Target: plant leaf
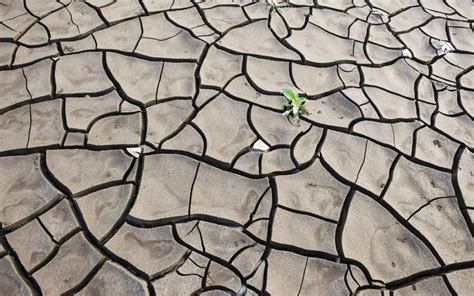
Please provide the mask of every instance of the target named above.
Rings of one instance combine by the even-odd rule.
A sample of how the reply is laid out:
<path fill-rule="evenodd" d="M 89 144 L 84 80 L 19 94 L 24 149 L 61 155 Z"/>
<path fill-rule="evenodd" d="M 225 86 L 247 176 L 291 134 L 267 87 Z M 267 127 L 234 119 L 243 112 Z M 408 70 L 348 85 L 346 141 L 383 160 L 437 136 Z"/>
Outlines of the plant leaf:
<path fill-rule="evenodd" d="M 295 100 L 298 96 L 298 94 L 293 90 L 289 88 L 283 88 L 282 91 L 282 93 L 288 100 L 295 101 Z"/>

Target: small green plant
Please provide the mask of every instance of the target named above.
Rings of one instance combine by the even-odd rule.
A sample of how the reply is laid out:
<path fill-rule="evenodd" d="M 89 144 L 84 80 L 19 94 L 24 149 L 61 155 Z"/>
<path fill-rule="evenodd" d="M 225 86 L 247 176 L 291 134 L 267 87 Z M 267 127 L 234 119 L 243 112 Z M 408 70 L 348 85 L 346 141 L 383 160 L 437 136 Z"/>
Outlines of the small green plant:
<path fill-rule="evenodd" d="M 267 2 L 269 6 L 269 13 L 276 12 L 278 12 L 280 8 L 280 2 L 279 4 L 278 0 L 267 0 Z"/>
<path fill-rule="evenodd" d="M 301 114 L 307 114 L 305 107 L 307 100 L 305 97 L 300 97 L 296 91 L 292 89 L 288 88 L 283 88 L 282 93 L 288 101 L 284 104 L 284 107 L 285 111 L 281 114 L 284 116 L 290 116 L 298 122 Z"/>

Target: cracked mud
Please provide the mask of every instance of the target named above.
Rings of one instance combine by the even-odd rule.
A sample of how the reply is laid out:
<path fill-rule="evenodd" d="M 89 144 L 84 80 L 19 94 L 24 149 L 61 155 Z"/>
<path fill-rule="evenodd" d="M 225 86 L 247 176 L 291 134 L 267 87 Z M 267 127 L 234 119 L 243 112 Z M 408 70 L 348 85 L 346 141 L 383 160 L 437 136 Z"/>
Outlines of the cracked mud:
<path fill-rule="evenodd" d="M 317 0 L 293 0 L 271 14 L 264 1 L 104 0 L 73 1 L 0 0 L 0 290 L 2 295 L 396 295 L 471 295 L 474 288 L 474 59 L 472 5 L 470 0 Z M 296 126 L 281 116 L 284 100 L 280 89 L 291 87 L 308 98 L 307 112 Z"/>

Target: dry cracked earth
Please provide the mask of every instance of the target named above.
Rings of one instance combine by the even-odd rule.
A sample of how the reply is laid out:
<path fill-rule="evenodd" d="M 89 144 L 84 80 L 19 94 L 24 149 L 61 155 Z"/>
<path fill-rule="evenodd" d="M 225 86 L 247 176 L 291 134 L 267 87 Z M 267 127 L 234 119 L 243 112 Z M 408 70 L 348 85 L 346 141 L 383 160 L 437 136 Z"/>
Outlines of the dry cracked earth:
<path fill-rule="evenodd" d="M 294 0 L 271 12 L 264 1 L 102 0 L 79 1 L 0 0 L 0 295 L 472 295 L 474 288 L 474 87 L 472 2 L 468 0 Z M 281 116 L 284 100 L 281 89 L 290 86 L 308 98 L 307 112 L 298 124 Z"/>

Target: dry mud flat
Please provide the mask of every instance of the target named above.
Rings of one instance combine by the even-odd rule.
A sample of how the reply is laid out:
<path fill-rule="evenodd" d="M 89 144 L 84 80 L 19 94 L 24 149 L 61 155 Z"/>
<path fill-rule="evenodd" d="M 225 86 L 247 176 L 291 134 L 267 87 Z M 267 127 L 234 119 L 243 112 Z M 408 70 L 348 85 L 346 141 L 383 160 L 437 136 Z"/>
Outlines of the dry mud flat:
<path fill-rule="evenodd" d="M 271 13 L 263 1 L 102 0 L 78 1 L 0 0 L 0 290 L 2 295 L 189 295 L 472 295 L 474 288 L 474 93 L 472 3 L 468 0 L 344 0 L 294 1 Z M 284 100 L 280 91 L 287 86 L 308 97 L 307 114 L 294 126 L 282 114 Z"/>

